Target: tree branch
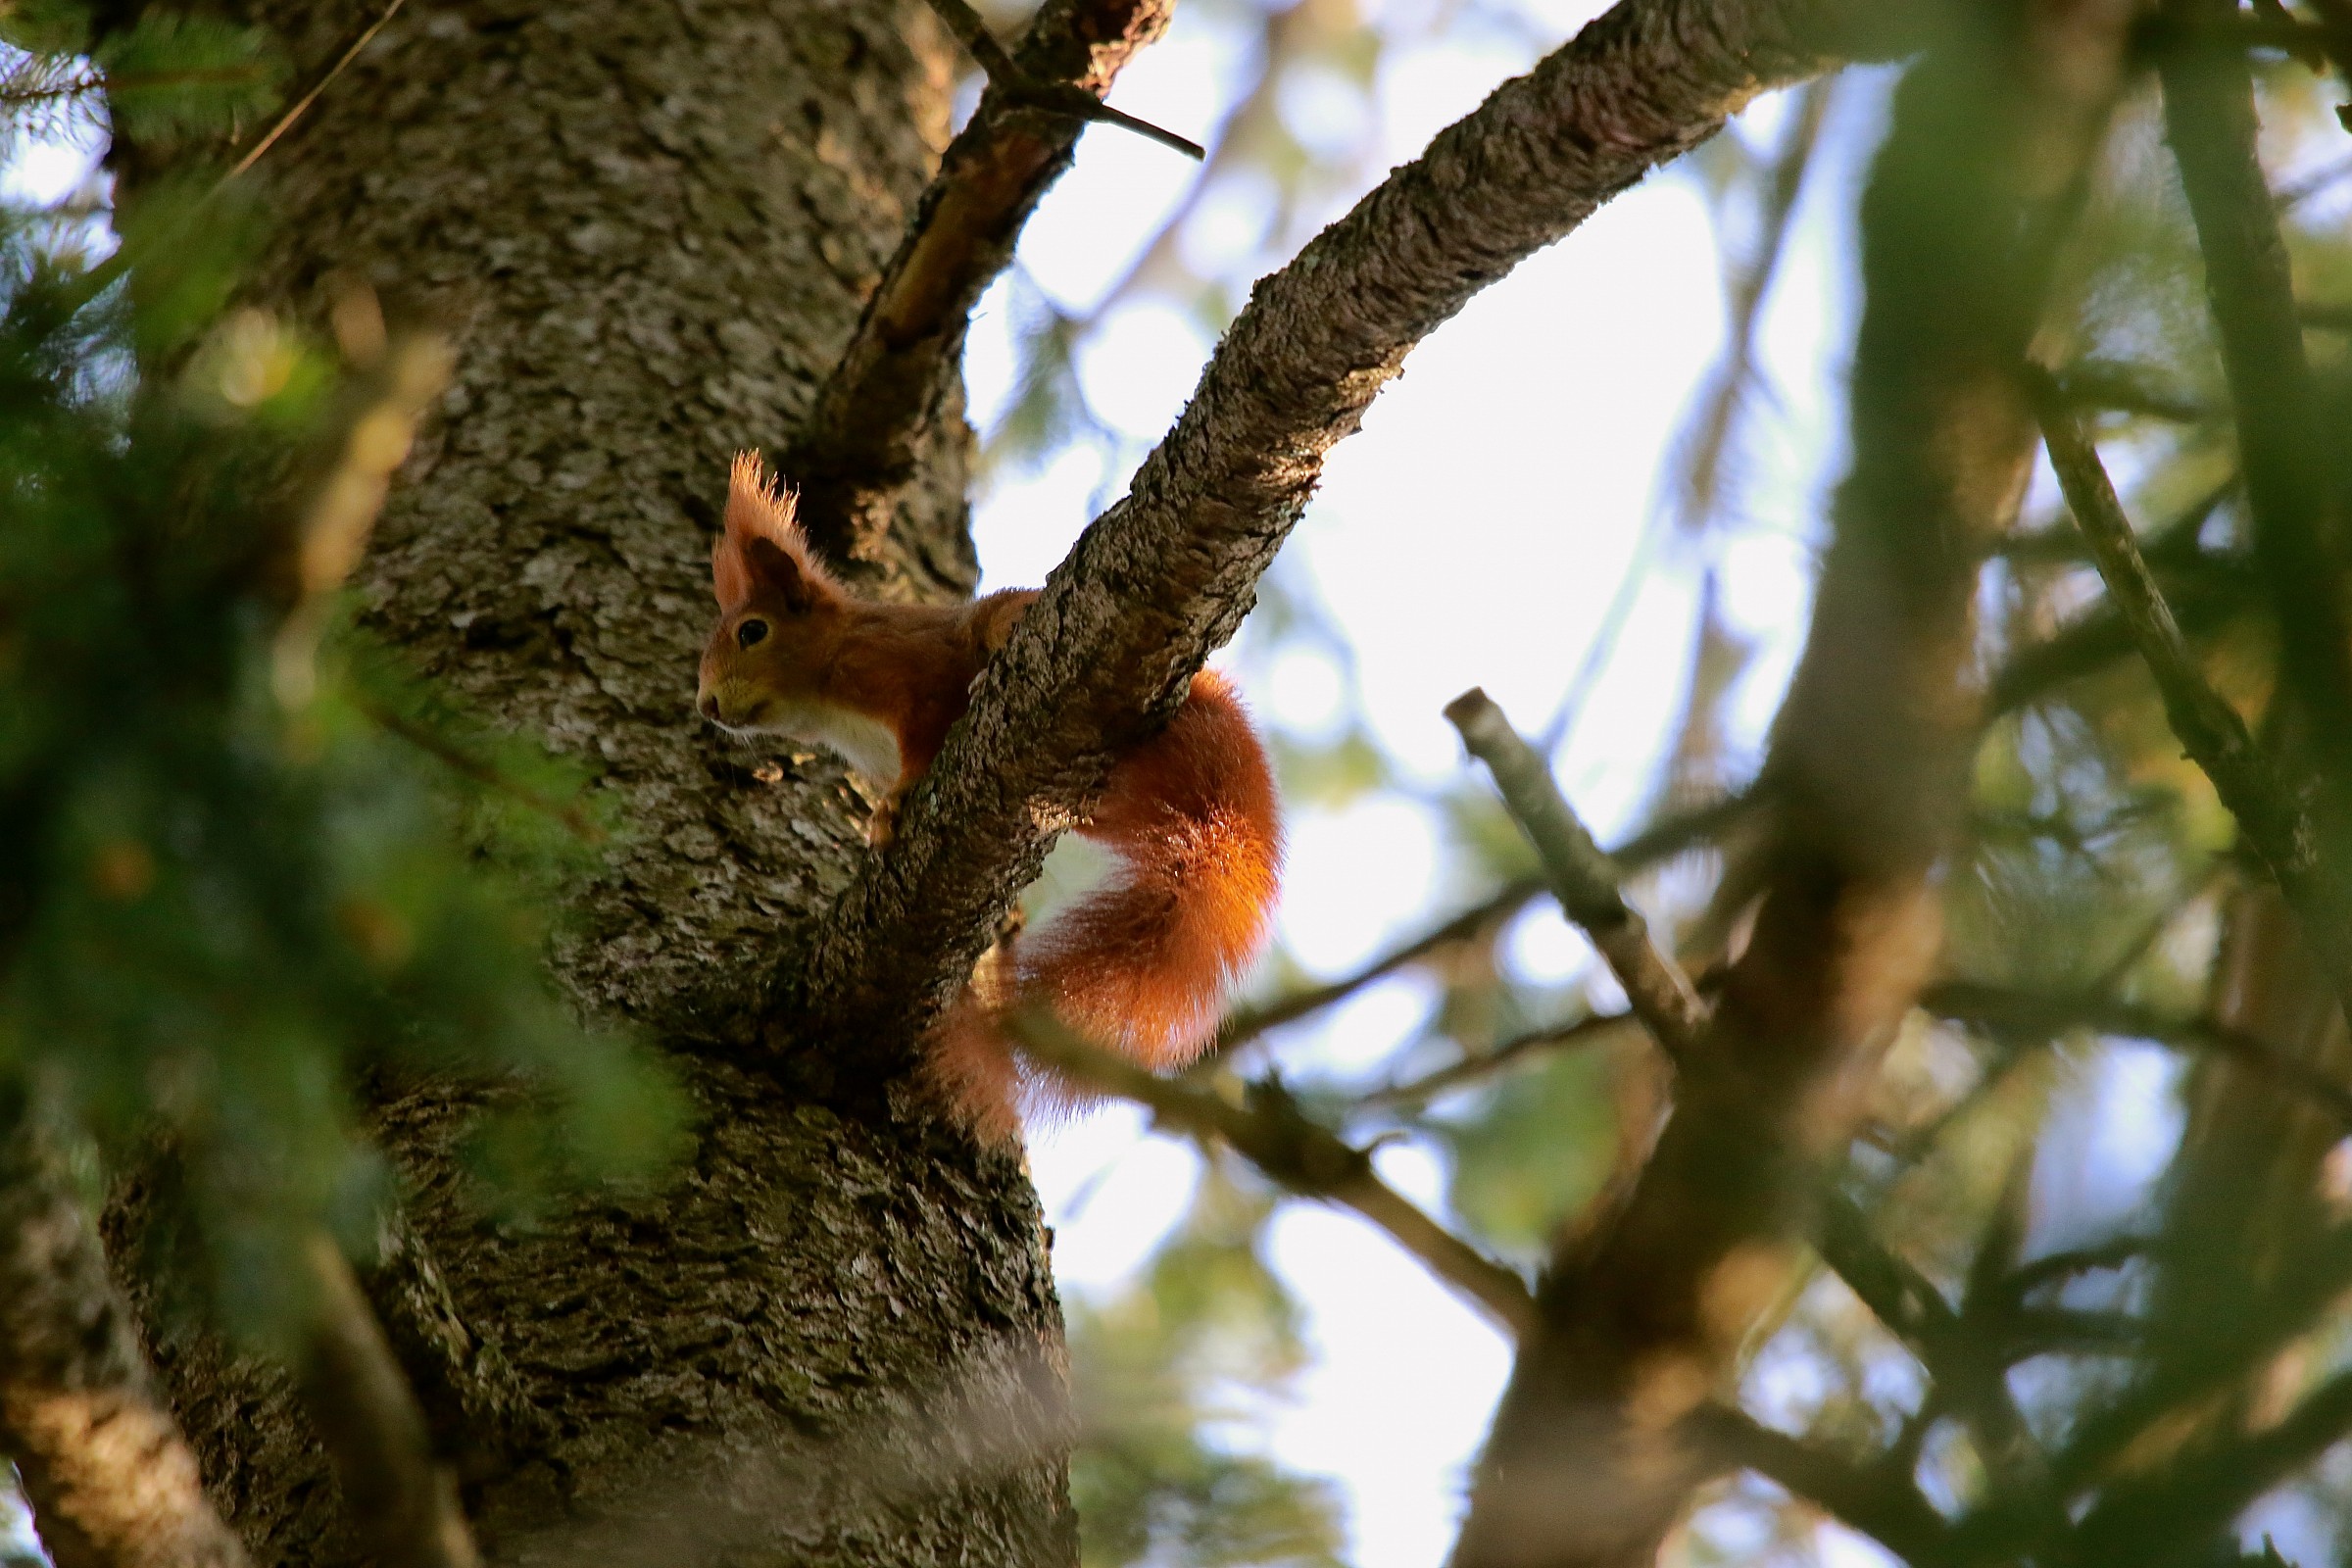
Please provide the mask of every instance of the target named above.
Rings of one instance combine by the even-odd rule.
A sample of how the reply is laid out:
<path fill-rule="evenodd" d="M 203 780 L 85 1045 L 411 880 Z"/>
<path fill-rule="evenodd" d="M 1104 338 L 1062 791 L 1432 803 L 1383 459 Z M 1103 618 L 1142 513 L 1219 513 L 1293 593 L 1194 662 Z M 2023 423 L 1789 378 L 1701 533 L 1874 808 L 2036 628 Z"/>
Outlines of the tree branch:
<path fill-rule="evenodd" d="M 1045 82 L 1097 106 L 1128 60 L 1165 30 L 1174 0 L 1048 0 L 1010 59 L 973 14 L 978 40 L 963 38 L 992 79 L 969 122 L 949 146 L 839 363 L 819 392 L 807 425 L 785 449 L 779 466 L 800 487 L 799 516 L 816 548 L 840 563 L 874 563 L 946 408 L 956 392 L 970 312 L 988 285 L 1009 262 L 1020 231 L 1044 194 L 1070 165 L 1085 120 L 1040 113 L 1022 94 Z M 1002 68 L 979 55 L 990 49 Z"/>
<path fill-rule="evenodd" d="M 1834 61 L 1831 21 L 1868 20 L 1892 44 L 1888 24 L 1910 11 L 1841 0 L 1626 0 L 1525 76 L 1505 84 L 1254 290 L 1170 435 L 1140 468 L 1129 495 L 1092 526 L 976 684 L 972 703 L 924 782 L 908 795 L 892 846 L 855 879 L 805 956 L 786 964 L 770 1018 L 805 1034 L 909 1058 L 916 1032 L 966 975 L 1019 887 L 1034 878 L 1049 840 L 1091 803 L 1111 760 L 1162 723 L 1210 650 L 1230 636 L 1319 477 L 1324 452 L 1351 431 L 1414 344 L 1528 255 L 1567 233 L 1619 189 L 1708 137 L 1753 93 L 1823 70 Z"/>
<path fill-rule="evenodd" d="M 1546 890 L 1543 877 L 1514 878 L 1489 898 L 1333 981 L 1278 997 L 1258 1006 L 1239 1009 L 1226 1018 L 1208 1064 L 1272 1031 L 1335 1004 L 1379 980 L 1457 945 L 1483 940 Z M 1630 874 L 1673 858 L 1717 835 L 1755 810 L 1764 792 L 1752 789 L 1656 821 L 1608 854 L 1610 863 Z M 1440 1070 L 1416 1085 L 1399 1085 L 1371 1099 L 1392 1103 L 1445 1087 L 1439 1080 L 1457 1071 L 1464 1080 L 1514 1055 L 1557 1041 L 1561 1030 L 1536 1031 L 1491 1053 Z"/>
<path fill-rule="evenodd" d="M 386 1568 L 474 1568 L 480 1561 L 457 1494 L 455 1476 L 436 1461 L 416 1400 L 345 1259 L 330 1238 L 316 1233 L 304 1243 L 303 1257 L 315 1312 L 304 1353 L 295 1370 L 306 1410 L 324 1443 L 353 1527 Z"/>
<path fill-rule="evenodd" d="M 2113 603 L 2158 686 L 2172 729 L 2208 777 L 2296 913 L 2305 938 L 2329 974 L 2339 1004 L 2352 1018 L 2352 897 L 2322 854 L 2319 831 L 2304 806 L 2309 791 L 2292 791 L 2282 783 L 2237 712 L 2206 682 L 2136 545 L 2131 524 L 2092 445 L 2045 380 L 2033 376 L 2051 462 Z"/>
<path fill-rule="evenodd" d="M 1673 1061 L 1686 1068 L 1691 1061 L 1706 1021 L 1706 1008 L 1678 965 L 1650 941 L 1644 919 L 1622 899 L 1615 871 L 1558 789 L 1544 760 L 1514 731 L 1499 709 L 1476 687 L 1453 701 L 1445 710 L 1472 754 L 1487 764 L 1508 810 L 1530 839 L 1545 868 L 1552 891 L 1569 919 L 1585 931 L 1626 991 L 1631 1007 Z"/>
<path fill-rule="evenodd" d="M 2207 1332 L 2195 1354 L 2160 1358 L 2105 1404 L 2077 1415 L 2067 1445 L 2050 1459 L 2050 1496 L 2062 1500 L 2119 1483 L 2124 1473 L 2140 1469 L 2130 1460 L 2155 1443 L 2174 1448 L 2195 1430 L 2218 1396 L 2255 1381 L 2287 1342 L 2307 1333 L 2339 1301 L 2352 1274 L 2352 1228 L 2339 1228 L 2311 1237 L 2279 1265 L 2265 1291 L 2240 1298 L 2237 1313 L 2201 1324 Z M 2000 1562 L 2022 1551 L 2046 1526 L 2039 1512 L 2045 1499 L 1989 1494 L 1955 1526 L 1962 1562 Z M 2095 1560 L 2133 1560 L 2129 1554 Z"/>
<path fill-rule="evenodd" d="M 407 0 L 388 0 L 381 12 L 364 26 L 335 60 L 255 141 L 235 162 L 220 182 L 224 185 L 252 169 L 310 110 L 321 96 L 396 16 Z"/>
<path fill-rule="evenodd" d="M 1200 162 L 1206 159 L 1205 149 L 1187 138 L 1115 109 L 1082 88 L 1065 82 L 1031 78 L 1004 51 L 978 13 L 964 0 L 928 0 L 931 6 L 979 64 L 992 84 L 1018 106 L 1087 122 L 1109 123 L 1135 132 Z"/>
<path fill-rule="evenodd" d="M 2054 1033 L 2074 1028 L 2225 1054 L 2315 1105 L 2352 1129 L 2352 1088 L 2253 1035 L 2207 1018 L 2181 1018 L 2105 997 L 2038 995 L 1956 980 L 1939 984 L 1922 994 L 1921 1005 L 1936 1015 L 1958 1023 Z"/>
<path fill-rule="evenodd" d="M 1996 672 L 1987 689 L 1987 714 L 2008 715 L 2045 701 L 2070 683 L 2095 676 L 2135 655 L 2130 625 L 2103 604 L 2063 624 L 2048 637 L 2020 648 Z M 2182 631 L 2205 637 L 2221 631 L 2247 612 L 2245 602 L 2208 585 L 2185 585 L 2171 601 Z"/>
<path fill-rule="evenodd" d="M 1727 346 L 1688 433 L 1678 440 L 1676 508 L 1682 527 L 1694 533 L 1706 524 L 1721 501 L 1733 438 L 1758 378 L 1757 361 L 1763 307 L 1788 251 L 1798 200 L 1817 152 L 1832 84 L 1818 81 L 1805 89 L 1789 115 L 1763 192 L 1756 243 L 1729 284 Z M 1561 711 L 1571 714 L 1579 705 L 1573 698 L 1588 687 L 1582 680 L 1571 683 L 1571 699 L 1562 701 Z M 1565 725 L 1550 725 L 1543 733 L 1547 741 L 1556 729 L 1565 734 Z M 1614 603 L 1604 624 L 1620 618 Z"/>
<path fill-rule="evenodd" d="M 2205 262 L 2208 296 L 2232 399 L 2252 518 L 2254 551 L 2278 614 L 2287 685 L 2308 716 L 2310 735 L 2338 777 L 2352 777 L 2352 742 L 2339 718 L 2352 709 L 2352 632 L 2343 604 L 2346 547 L 2334 510 L 2322 400 L 2309 367 L 2278 213 L 2258 158 L 2259 127 L 2251 72 L 2237 42 L 2207 35 L 2237 18 L 2238 0 L 2168 0 L 2162 13 L 2174 35 L 2158 53 L 2167 127 Z"/>
<path fill-rule="evenodd" d="M 1855 1530 L 1880 1542 L 1900 1559 L 1913 1564 L 1932 1564 L 1943 1556 L 1950 1529 L 1902 1472 L 1856 1466 L 1818 1446 L 1766 1427 L 1737 1408 L 1710 1402 L 1687 1418 L 1687 1436 L 1723 1464 L 1750 1469 Z"/>
<path fill-rule="evenodd" d="M 113 1284 L 96 1231 L 66 1183 L 54 1150 L 19 1088 L 0 1088 L 0 1452 L 14 1459 L 44 1546 L 57 1568 L 245 1568 L 247 1553 L 206 1497 L 196 1459 L 150 1377 L 128 1308 Z"/>
<path fill-rule="evenodd" d="M 1526 1031 L 1484 1051 L 1464 1054 L 1460 1058 L 1417 1077 L 1364 1093 L 1352 1102 L 1360 1107 L 1371 1108 L 1417 1103 L 1490 1076 L 1525 1056 L 1566 1050 L 1598 1042 L 1621 1029 L 1638 1026 L 1641 1020 L 1631 1012 L 1591 1014 L 1553 1026 Z"/>
<path fill-rule="evenodd" d="M 1378 981 L 1437 954 L 1490 936 L 1545 890 L 1540 877 L 1513 879 L 1483 902 L 1368 961 L 1339 979 L 1278 997 L 1260 1006 L 1237 1009 L 1222 1023 L 1215 1050 L 1220 1057 L 1269 1032 L 1332 1006 Z"/>
<path fill-rule="evenodd" d="M 1788 1296 L 1830 1166 L 1850 1145 L 1881 1056 L 1931 972 L 1938 942 L 1935 866 L 1958 828 L 1978 710 L 1972 690 L 1978 565 L 2010 520 L 2031 470 L 2032 429 L 2015 375 L 2041 311 L 2052 246 L 2120 85 L 2131 4 L 2044 3 L 1980 9 L 1904 79 L 1863 206 L 1865 310 L 1854 356 L 1852 468 L 1838 494 L 1805 655 L 1778 719 L 1767 763 L 1777 808 L 1751 937 L 1727 973 L 1701 1048 L 1675 1085 L 1675 1106 L 1633 1189 L 1606 1224 L 1561 1251 L 1539 1293 L 1543 1331 L 1523 1346 L 1476 1477 L 1454 1568 L 1616 1568 L 1651 1559 L 1712 1462 L 1682 1422 L 1731 1380 L 1748 1337 Z"/>
<path fill-rule="evenodd" d="M 1213 1137 L 1230 1145 L 1275 1182 L 1300 1195 L 1348 1207 L 1372 1223 L 1515 1338 L 1525 1337 L 1535 1326 L 1535 1301 L 1520 1277 L 1446 1229 L 1380 1179 L 1368 1152 L 1354 1148 L 1305 1117 L 1278 1082 L 1250 1084 L 1247 1104 L 1239 1107 L 1217 1094 L 1162 1078 L 1096 1048 L 1046 1012 L 1031 1012 L 1015 1022 L 1026 1052 L 1082 1083 L 1149 1106 L 1158 1122 L 1200 1137 Z"/>
<path fill-rule="evenodd" d="M 2200 1538 L 2222 1528 L 2256 1499 L 2315 1460 L 2352 1430 L 2352 1371 L 2330 1377 L 2277 1424 L 2240 1438 L 2199 1445 L 2152 1473 L 2116 1482 L 2082 1520 L 2079 1532 L 2082 1562 L 2157 1561 L 2176 1544 Z"/>

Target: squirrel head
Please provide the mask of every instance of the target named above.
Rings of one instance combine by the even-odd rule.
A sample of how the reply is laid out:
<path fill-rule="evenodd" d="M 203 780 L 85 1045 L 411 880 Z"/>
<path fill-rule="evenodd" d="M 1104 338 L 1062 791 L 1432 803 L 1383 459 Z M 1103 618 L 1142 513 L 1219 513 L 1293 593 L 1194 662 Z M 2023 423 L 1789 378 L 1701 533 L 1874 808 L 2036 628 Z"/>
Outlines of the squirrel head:
<path fill-rule="evenodd" d="M 814 694 L 820 645 L 829 641 L 849 601 L 843 589 L 814 562 L 795 518 L 795 495 L 772 484 L 757 453 L 743 452 L 734 458 L 723 529 L 712 550 L 712 585 L 719 612 L 701 660 L 697 709 L 706 718 L 733 730 L 779 729 L 794 708 Z"/>

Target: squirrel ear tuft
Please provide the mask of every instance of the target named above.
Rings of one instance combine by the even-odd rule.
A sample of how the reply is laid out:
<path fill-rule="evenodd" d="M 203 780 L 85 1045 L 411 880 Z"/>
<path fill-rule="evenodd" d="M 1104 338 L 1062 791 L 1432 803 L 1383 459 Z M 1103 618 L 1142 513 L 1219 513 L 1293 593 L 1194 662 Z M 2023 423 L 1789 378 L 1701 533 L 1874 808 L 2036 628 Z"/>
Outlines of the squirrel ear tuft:
<path fill-rule="evenodd" d="M 756 584 L 773 588 L 796 613 L 807 611 L 819 600 L 838 593 L 829 576 L 811 560 L 795 516 L 795 496 L 771 482 L 758 454 L 746 450 L 733 460 L 723 532 L 713 554 L 713 587 L 722 609 L 730 609 L 750 596 Z"/>
<path fill-rule="evenodd" d="M 733 460 L 725 520 L 725 533 L 743 542 L 761 535 L 796 551 L 805 544 L 796 520 L 796 495 L 771 481 L 757 452 L 742 451 Z"/>

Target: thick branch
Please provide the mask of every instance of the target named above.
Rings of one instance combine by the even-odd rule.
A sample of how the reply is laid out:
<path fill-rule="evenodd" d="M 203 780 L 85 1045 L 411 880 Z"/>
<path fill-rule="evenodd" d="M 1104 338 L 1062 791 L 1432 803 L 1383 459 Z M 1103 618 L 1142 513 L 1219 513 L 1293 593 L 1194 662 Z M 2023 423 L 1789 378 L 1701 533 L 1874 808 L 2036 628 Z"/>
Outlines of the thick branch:
<path fill-rule="evenodd" d="M 801 488 L 800 518 L 818 548 L 841 562 L 876 560 L 903 494 L 913 481 L 926 439 L 956 392 L 969 314 L 984 290 L 1010 261 L 1019 232 L 1045 192 L 1069 166 L 1086 121 L 1022 102 L 1020 84 L 1054 83 L 1090 102 L 1100 102 L 1126 62 L 1165 30 L 1173 0 L 1048 0 L 1009 62 L 1012 79 L 983 59 L 992 80 L 971 120 L 950 145 L 840 362 L 819 394 L 808 423 L 787 450 L 781 467 Z M 970 20 L 1000 62 L 1004 54 L 975 17 Z"/>
<path fill-rule="evenodd" d="M 2176 33 L 2160 56 L 2167 126 L 2206 267 L 2207 291 L 2231 394 L 2253 525 L 2254 548 L 2279 617 L 2287 684 L 2308 711 L 2315 744 L 2340 766 L 2352 756 L 2339 716 L 2352 709 L 2352 633 L 2342 602 L 2345 547 L 2333 510 L 2322 402 L 2308 363 L 2282 230 L 2258 156 L 2259 127 L 2251 72 L 2235 41 L 2209 36 L 2235 19 L 2238 0 L 2168 0 L 2164 14 Z"/>
<path fill-rule="evenodd" d="M 72 1194 L 47 1141 L 13 1089 L 0 1108 L 0 1451 L 15 1460 L 42 1541 L 57 1568 L 244 1568 L 244 1547 L 215 1512 L 203 1490 L 196 1459 L 151 1381 L 127 1308 L 113 1285 L 95 1229 Z"/>
<path fill-rule="evenodd" d="M 1164 1079 L 1093 1047 L 1044 1013 L 1021 1020 L 1022 1045 L 1030 1054 L 1077 1081 L 1146 1105 L 1161 1123 L 1200 1137 L 1217 1137 L 1242 1153 L 1271 1179 L 1296 1193 L 1349 1208 L 1383 1231 L 1438 1277 L 1516 1338 L 1533 1331 L 1535 1301 L 1519 1277 L 1446 1229 L 1379 1178 L 1368 1152 L 1351 1147 L 1301 1114 L 1295 1102 L 1277 1083 L 1252 1084 L 1247 1105 L 1238 1106 L 1215 1093 Z"/>
<path fill-rule="evenodd" d="M 1863 15 L 1884 27 L 1888 8 L 1826 0 L 1626 0 L 1525 76 L 1504 85 L 1254 290 L 1169 438 L 1145 462 L 1128 496 L 1093 525 L 978 682 L 971 708 L 903 812 L 894 844 L 849 888 L 781 1000 L 780 1020 L 807 1017 L 837 1038 L 901 1050 L 968 971 L 1017 889 L 1036 874 L 1048 839 L 1093 799 L 1110 760 L 1160 723 L 1209 651 L 1232 634 L 1319 476 L 1325 452 L 1350 432 L 1413 345 L 1527 256 L 1570 231 L 1610 196 L 1710 135 L 1752 94 L 1833 64 L 1831 21 Z"/>
<path fill-rule="evenodd" d="M 1903 83 L 1863 209 L 1865 312 L 1853 368 L 1853 469 L 1839 493 L 1806 653 L 1777 725 L 1769 761 L 1777 820 L 1750 940 L 1727 974 L 1703 1044 L 1676 1084 L 1676 1105 L 1636 1184 L 1610 1222 L 1562 1255 L 1538 1295 L 1544 1330 L 1524 1346 L 1475 1482 L 1455 1568 L 1625 1568 L 1649 1561 L 1712 1462 L 1681 1422 L 1730 1383 L 1748 1336 L 1784 1297 L 1802 1256 L 1826 1171 L 1848 1146 L 1881 1055 L 1933 967 L 1938 939 L 1933 869 L 1958 825 L 1978 710 L 1971 687 L 1977 566 L 2011 518 L 2031 468 L 2031 423 L 2015 379 L 2039 312 L 2051 246 L 2119 85 L 2130 0 L 2091 6 L 2053 0 L 1976 16 Z"/>
<path fill-rule="evenodd" d="M 2132 1478 L 2113 1487 L 2081 1522 L 2082 1561 L 2092 1562 L 2162 1561 L 2177 1544 L 2218 1532 L 2259 1497 L 2316 1460 L 2352 1430 L 2352 1373 L 2338 1373 L 2313 1392 L 2282 1421 L 2239 1440 L 2201 1445 L 2150 1475 Z"/>
<path fill-rule="evenodd" d="M 2095 451 L 2076 420 L 2044 386 L 2041 401 L 2042 425 L 2052 463 L 2113 602 L 2157 683 L 2173 731 L 2206 773 L 2297 915 L 2303 934 L 2329 973 L 2339 1002 L 2352 1017 L 2352 900 L 2335 869 L 2323 859 L 2319 832 L 2302 800 L 2281 781 L 2238 713 L 2206 682 L 2136 545 L 2131 524 Z"/>
<path fill-rule="evenodd" d="M 1626 903 L 1618 887 L 1618 874 L 1557 788 L 1544 760 L 1514 731 L 1500 710 L 1476 687 L 1448 705 L 1445 713 L 1460 732 L 1469 751 L 1487 764 L 1508 810 L 1533 844 L 1566 916 L 1586 932 L 1626 992 L 1631 1007 L 1673 1060 L 1690 1063 L 1705 1022 L 1706 1009 L 1682 969 L 1650 941 L 1645 920 Z"/>
<path fill-rule="evenodd" d="M 297 1377 L 307 1412 L 325 1443 L 352 1526 L 386 1568 L 473 1568 L 480 1560 L 458 1498 L 454 1475 L 435 1460 L 418 1405 L 351 1269 L 330 1239 L 315 1234 L 304 1247 L 315 1315 Z"/>

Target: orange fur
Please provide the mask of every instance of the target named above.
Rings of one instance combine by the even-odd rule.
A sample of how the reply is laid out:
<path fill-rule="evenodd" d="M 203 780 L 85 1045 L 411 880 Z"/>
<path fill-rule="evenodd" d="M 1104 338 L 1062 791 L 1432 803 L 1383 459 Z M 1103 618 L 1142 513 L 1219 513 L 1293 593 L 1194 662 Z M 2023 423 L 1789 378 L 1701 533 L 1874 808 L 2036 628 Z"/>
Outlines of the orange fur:
<path fill-rule="evenodd" d="M 1102 1045 L 1157 1071 L 1191 1062 L 1210 1041 L 1225 991 L 1263 948 L 1278 888 L 1281 858 L 1278 805 L 1266 755 L 1239 700 L 1222 676 L 1202 671 L 1164 729 L 1115 760 L 1094 816 L 1077 830 L 1121 858 L 1121 871 L 1034 935 L 991 954 L 928 1038 L 932 1080 L 985 1137 L 1007 1139 L 1018 1126 L 1012 1104 L 1024 1076 L 1000 1021 L 1012 1009 L 1042 1004 Z M 956 609 L 889 605 L 856 600 L 815 564 L 793 518 L 791 495 L 770 489 L 757 456 L 742 454 L 734 464 L 724 531 L 713 549 L 713 588 L 721 610 L 703 658 L 698 708 L 729 729 L 784 732 L 835 745 L 857 764 L 896 767 L 873 830 L 878 842 L 888 836 L 900 796 L 927 771 L 980 669 L 1037 595 L 1008 590 Z M 1074 1098 L 1030 1070 L 1028 1082 L 1050 1097 Z M 746 646 L 743 626 L 758 619 L 760 635 Z M 883 758 L 883 734 L 897 755 Z"/>

